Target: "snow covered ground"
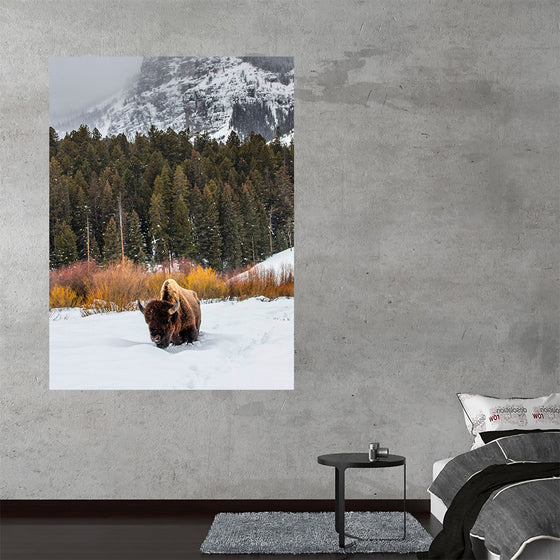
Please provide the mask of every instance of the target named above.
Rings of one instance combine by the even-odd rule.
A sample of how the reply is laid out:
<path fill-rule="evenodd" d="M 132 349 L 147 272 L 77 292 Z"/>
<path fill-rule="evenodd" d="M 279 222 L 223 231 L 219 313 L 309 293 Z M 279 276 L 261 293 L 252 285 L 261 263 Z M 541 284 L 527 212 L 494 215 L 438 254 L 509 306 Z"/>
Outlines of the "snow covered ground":
<path fill-rule="evenodd" d="M 259 297 L 242 301 L 224 301 L 213 303 L 203 303 L 200 340 L 190 345 L 171 346 L 164 350 L 157 348 L 150 340 L 148 328 L 140 311 L 100 314 L 82 318 L 78 308 L 50 311 L 50 389 L 98 389 L 107 390 L 126 389 L 149 390 L 198 389 L 222 389 L 285 390 L 294 388 L 294 347 L 293 298 L 280 298 L 271 302 Z"/>
<path fill-rule="evenodd" d="M 260 263 L 253 266 L 250 270 L 233 277 L 232 280 L 246 278 L 249 271 L 254 272 L 258 274 L 273 271 L 277 282 L 281 280 L 282 274 L 283 272 L 291 271 L 293 274 L 294 268 L 294 249 L 293 247 L 272 255 Z"/>

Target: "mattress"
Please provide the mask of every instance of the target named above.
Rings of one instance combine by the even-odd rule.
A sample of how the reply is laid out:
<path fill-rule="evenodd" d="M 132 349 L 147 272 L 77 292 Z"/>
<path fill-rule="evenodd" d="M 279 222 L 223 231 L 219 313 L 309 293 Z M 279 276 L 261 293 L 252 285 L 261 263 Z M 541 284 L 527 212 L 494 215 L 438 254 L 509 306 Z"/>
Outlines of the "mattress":
<path fill-rule="evenodd" d="M 430 492 L 430 506 L 431 514 L 441 523 L 443 523 L 443 519 L 447 510 L 447 508 L 444 503 L 440 498 Z M 435 480 L 447 463 L 453 459 L 453 457 L 437 460 L 433 465 L 433 476 L 432 480 Z"/>

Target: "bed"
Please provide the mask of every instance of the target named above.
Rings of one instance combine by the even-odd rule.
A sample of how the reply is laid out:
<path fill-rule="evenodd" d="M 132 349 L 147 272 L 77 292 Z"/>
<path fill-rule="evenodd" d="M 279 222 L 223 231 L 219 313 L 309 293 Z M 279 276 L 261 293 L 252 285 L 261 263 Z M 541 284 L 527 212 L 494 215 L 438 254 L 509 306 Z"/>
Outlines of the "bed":
<path fill-rule="evenodd" d="M 536 429 L 531 421 L 519 424 L 519 417 L 514 418 L 514 430 L 511 421 L 492 424 L 493 430 L 467 407 L 463 406 L 467 426 L 476 439 L 472 449 L 455 457 L 436 461 L 433 466 L 433 481 L 429 489 L 432 515 L 443 523 L 443 530 L 436 538 L 426 558 L 474 558 L 484 560 L 557 560 L 560 556 L 560 394 L 556 393 L 541 398 L 536 405 L 549 414 L 548 422 L 541 422 Z M 524 399 L 521 406 L 509 406 L 509 410 L 518 410 L 536 420 L 533 404 L 538 399 Z M 486 419 L 493 415 L 496 423 L 496 410 L 503 421 L 508 407 L 501 400 L 496 409 L 484 411 Z"/>

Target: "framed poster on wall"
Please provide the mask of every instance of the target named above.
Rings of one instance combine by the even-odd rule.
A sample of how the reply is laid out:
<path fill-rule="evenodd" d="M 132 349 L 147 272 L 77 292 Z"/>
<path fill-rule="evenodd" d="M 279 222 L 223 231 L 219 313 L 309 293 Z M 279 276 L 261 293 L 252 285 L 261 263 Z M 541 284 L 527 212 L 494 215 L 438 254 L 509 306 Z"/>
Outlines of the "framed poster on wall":
<path fill-rule="evenodd" d="M 50 59 L 49 282 L 50 389 L 156 389 L 293 389 L 294 233 L 294 63 L 291 57 L 56 57 Z"/>

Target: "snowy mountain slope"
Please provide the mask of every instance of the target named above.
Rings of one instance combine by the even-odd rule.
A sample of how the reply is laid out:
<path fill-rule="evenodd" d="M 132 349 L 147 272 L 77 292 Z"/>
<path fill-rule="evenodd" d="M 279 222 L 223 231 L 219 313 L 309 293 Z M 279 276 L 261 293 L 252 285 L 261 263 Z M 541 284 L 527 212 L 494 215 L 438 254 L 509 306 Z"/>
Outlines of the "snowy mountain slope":
<path fill-rule="evenodd" d="M 270 271 L 274 272 L 277 283 L 281 278 L 282 274 L 286 271 L 290 271 L 293 272 L 294 266 L 294 249 L 293 247 L 272 255 L 260 263 L 259 263 L 247 271 L 237 275 L 230 280 L 232 281 L 245 279 L 250 273 L 256 272 L 258 275 L 262 272 L 266 273 Z"/>
<path fill-rule="evenodd" d="M 146 390 L 199 389 L 234 389 L 285 390 L 294 388 L 294 347 L 293 298 L 281 298 L 271 301 L 254 298 L 248 300 L 203 303 L 200 340 L 190 345 L 172 346 L 165 350 L 159 349 L 151 342 L 147 325 L 139 311 L 99 314 L 81 318 L 79 309 L 53 311 L 49 322 L 50 346 L 50 389 L 95 389 L 99 390 L 126 389 Z"/>
<path fill-rule="evenodd" d="M 135 82 L 120 94 L 80 114 L 71 114 L 56 118 L 51 124 L 60 135 L 75 129 L 86 123 L 90 129 L 96 128 L 104 135 L 115 135 L 123 132 L 131 141 L 137 132 L 145 134 L 153 124 L 158 129 L 165 130 L 169 127 L 177 131 L 190 128 L 191 133 L 206 132 L 213 138 L 223 142 L 234 129 L 242 139 L 252 131 L 263 135 L 267 141 L 273 140 L 278 126 L 282 135 L 289 139 L 293 133 L 294 117 L 294 82 L 293 59 L 281 57 L 211 57 L 207 58 L 191 57 L 157 57 L 144 59 L 139 75 Z"/>

